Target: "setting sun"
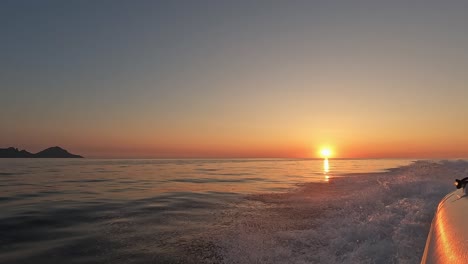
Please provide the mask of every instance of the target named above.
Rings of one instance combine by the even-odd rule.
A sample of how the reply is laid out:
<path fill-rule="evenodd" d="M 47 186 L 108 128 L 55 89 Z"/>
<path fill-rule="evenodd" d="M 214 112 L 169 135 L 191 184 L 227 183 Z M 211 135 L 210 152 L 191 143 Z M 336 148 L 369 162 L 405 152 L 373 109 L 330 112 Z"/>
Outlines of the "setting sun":
<path fill-rule="evenodd" d="M 320 155 L 325 158 L 326 158 L 330 157 L 332 153 L 330 149 L 328 148 L 324 148 L 320 150 Z"/>

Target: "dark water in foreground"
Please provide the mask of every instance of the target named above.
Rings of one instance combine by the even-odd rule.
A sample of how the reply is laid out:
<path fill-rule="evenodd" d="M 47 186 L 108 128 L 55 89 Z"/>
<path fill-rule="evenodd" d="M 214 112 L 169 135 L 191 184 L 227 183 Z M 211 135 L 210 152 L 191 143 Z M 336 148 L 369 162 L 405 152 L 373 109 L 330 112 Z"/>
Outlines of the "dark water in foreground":
<path fill-rule="evenodd" d="M 468 161 L 420 161 L 413 163 L 409 160 L 331 160 L 327 163 L 319 160 L 75 160 L 5 159 L 0 161 L 0 263 L 419 263 L 431 219 L 438 201 L 450 190 L 453 179 L 468 175 Z M 397 169 L 384 169 L 404 166 Z"/>

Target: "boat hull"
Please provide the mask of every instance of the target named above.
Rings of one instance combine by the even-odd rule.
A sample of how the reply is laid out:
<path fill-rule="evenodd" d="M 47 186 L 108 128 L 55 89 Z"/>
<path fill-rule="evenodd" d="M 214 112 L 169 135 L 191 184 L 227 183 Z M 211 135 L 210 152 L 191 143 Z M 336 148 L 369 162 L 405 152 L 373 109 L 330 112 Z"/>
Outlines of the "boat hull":
<path fill-rule="evenodd" d="M 468 229 L 466 228 L 468 224 L 468 197 L 463 190 L 456 190 L 443 198 L 438 207 L 436 213 L 432 222 L 421 263 L 421 264 L 444 263 L 468 263 Z"/>

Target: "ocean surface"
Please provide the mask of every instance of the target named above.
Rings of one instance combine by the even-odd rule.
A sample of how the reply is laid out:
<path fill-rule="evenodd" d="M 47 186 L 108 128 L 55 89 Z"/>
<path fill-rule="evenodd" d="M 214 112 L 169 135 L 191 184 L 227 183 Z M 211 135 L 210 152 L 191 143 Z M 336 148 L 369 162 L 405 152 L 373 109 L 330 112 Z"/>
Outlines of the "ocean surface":
<path fill-rule="evenodd" d="M 440 199 L 453 189 L 453 179 L 468 176 L 468 162 L 463 160 L 416 161 L 412 160 L 333 160 L 267 159 L 200 160 L 142 160 L 66 159 L 0 159 L 0 263 L 419 263 L 433 215 Z"/>

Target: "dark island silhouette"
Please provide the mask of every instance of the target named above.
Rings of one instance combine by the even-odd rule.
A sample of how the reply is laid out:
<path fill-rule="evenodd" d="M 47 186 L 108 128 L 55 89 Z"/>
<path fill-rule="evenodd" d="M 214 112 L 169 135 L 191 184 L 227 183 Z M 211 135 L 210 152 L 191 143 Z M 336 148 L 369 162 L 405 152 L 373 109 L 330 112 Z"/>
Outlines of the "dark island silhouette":
<path fill-rule="evenodd" d="M 34 154 L 29 152 L 25 150 L 21 150 L 21 151 L 16 148 L 12 147 L 6 148 L 0 148 L 0 158 L 83 158 L 82 156 L 69 153 L 68 151 L 57 146 L 55 147 L 51 147 Z"/>

